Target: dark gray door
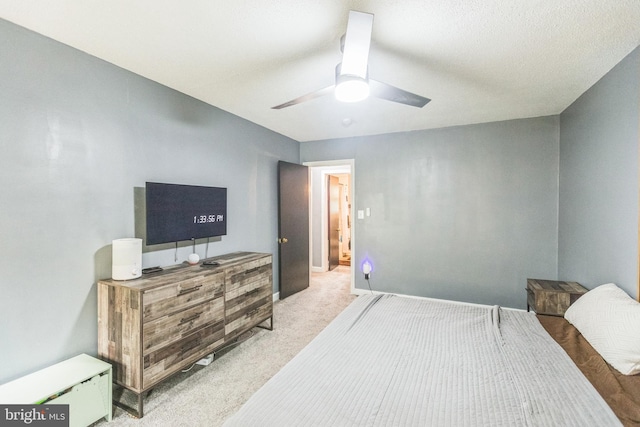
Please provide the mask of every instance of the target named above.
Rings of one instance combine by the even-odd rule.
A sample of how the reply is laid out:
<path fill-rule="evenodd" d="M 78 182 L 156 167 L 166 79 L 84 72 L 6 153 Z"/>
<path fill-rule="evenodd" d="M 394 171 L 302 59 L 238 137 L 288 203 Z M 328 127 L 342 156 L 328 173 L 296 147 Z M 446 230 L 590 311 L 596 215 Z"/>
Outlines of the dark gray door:
<path fill-rule="evenodd" d="M 279 297 L 283 299 L 302 290 L 306 289 L 309 285 L 309 188 L 308 167 L 279 160 L 278 167 L 278 197 L 279 215 L 278 219 L 279 245 Z"/>
<path fill-rule="evenodd" d="M 340 186 L 338 177 L 330 175 L 328 175 L 327 183 L 328 207 L 328 269 L 332 270 L 339 265 L 339 249 L 340 227 Z"/>

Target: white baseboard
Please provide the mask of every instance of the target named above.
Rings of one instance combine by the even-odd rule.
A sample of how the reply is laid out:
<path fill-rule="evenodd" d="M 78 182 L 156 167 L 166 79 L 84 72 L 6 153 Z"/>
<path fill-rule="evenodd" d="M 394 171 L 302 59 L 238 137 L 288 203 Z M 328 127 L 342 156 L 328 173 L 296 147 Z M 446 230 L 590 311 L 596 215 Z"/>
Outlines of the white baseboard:
<path fill-rule="evenodd" d="M 275 302 L 279 300 L 279 292 L 277 292 L 273 294 L 273 302 Z"/>

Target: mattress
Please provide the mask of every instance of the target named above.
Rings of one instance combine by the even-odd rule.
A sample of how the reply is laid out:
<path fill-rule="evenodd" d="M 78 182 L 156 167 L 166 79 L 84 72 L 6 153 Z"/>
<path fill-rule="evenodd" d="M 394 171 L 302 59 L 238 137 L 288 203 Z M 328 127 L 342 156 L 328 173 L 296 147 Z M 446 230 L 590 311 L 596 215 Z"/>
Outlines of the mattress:
<path fill-rule="evenodd" d="M 621 425 L 614 413 L 562 349 L 545 331 L 532 313 L 492 307 L 385 295 L 366 295 L 356 299 L 306 347 L 247 401 L 244 405 L 224 426 L 509 426 L 610 426 Z"/>

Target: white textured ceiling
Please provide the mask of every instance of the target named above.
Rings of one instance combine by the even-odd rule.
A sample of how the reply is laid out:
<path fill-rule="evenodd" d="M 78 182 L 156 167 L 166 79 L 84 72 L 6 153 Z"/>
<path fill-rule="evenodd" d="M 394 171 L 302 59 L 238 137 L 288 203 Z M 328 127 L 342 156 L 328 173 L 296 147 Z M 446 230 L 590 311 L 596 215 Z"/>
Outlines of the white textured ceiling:
<path fill-rule="evenodd" d="M 0 17 L 57 40 L 299 141 L 385 133 L 558 114 L 640 44 L 640 0 L 384 0 L 356 1 L 276 0 L 0 0 Z M 368 74 L 373 78 L 433 99 L 421 109 L 372 98 L 357 104 L 341 104 L 330 96 L 278 111 L 270 107 L 334 83 L 334 67 L 340 60 L 339 39 L 346 29 L 348 11 L 352 9 L 375 14 Z"/>

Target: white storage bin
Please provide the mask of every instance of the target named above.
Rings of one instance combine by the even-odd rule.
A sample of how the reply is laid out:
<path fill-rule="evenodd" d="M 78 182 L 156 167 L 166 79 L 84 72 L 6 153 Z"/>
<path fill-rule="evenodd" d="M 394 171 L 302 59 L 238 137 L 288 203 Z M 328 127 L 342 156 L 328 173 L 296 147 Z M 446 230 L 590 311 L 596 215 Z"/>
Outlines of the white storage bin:
<path fill-rule="evenodd" d="M 111 421 L 112 415 L 112 368 L 110 364 L 87 355 L 83 354 L 43 369 L 0 386 L 0 404 L 34 404 L 38 403 L 61 404 L 69 404 L 69 415 L 70 427 L 79 427 L 86 426 L 104 417 L 107 421 Z"/>

